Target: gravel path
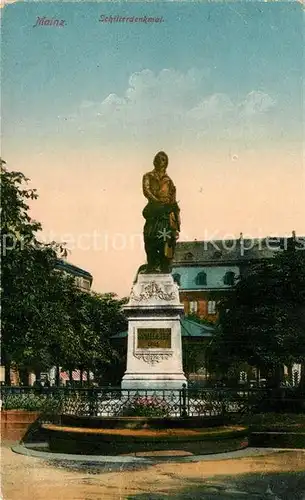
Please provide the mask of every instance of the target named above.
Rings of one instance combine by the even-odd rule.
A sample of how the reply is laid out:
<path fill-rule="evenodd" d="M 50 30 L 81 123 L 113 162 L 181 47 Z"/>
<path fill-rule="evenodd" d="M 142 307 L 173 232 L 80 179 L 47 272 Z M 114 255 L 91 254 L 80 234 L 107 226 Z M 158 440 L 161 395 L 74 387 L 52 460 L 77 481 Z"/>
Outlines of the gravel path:
<path fill-rule="evenodd" d="M 267 454 L 259 456 L 259 449 L 254 456 L 246 456 L 251 450 L 244 450 L 243 456 L 228 458 L 228 456 L 208 457 L 196 462 L 186 462 L 192 457 L 185 457 L 183 463 L 164 462 L 152 465 L 133 466 L 121 464 L 113 470 L 109 465 L 105 469 L 104 464 L 95 462 L 51 461 L 13 453 L 6 442 L 2 447 L 2 499 L 7 500 L 159 500 L 165 499 L 190 500 L 236 500 L 240 499 L 249 500 L 305 500 L 305 450 L 283 451 L 274 453 L 269 449 Z"/>

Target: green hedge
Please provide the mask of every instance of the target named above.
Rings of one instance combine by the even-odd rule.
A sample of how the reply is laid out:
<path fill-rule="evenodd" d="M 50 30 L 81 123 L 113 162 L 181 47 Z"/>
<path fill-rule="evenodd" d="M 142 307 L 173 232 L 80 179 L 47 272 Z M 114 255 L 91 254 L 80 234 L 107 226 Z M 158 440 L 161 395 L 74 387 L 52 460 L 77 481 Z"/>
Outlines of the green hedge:
<path fill-rule="evenodd" d="M 305 432 L 305 414 L 300 414 L 288 413 L 284 414 L 278 413 L 263 413 L 250 416 L 248 422 L 251 430 L 262 431 L 267 430 L 274 431 L 278 431 Z"/>
<path fill-rule="evenodd" d="M 40 395 L 30 394 L 21 394 L 17 395 L 11 394 L 12 395 L 7 395 L 5 399 L 2 403 L 2 410 L 21 410 L 32 411 L 49 412 L 58 411 L 61 405 L 61 400 L 59 397 L 49 396 L 48 397 Z"/>

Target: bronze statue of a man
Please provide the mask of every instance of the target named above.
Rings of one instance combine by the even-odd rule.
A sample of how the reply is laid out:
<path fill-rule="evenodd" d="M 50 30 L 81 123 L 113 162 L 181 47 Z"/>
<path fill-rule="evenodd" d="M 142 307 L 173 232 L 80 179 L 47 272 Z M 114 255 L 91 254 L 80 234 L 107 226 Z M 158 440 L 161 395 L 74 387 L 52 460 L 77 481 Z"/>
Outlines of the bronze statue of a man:
<path fill-rule="evenodd" d="M 171 261 L 173 257 L 176 243 L 180 229 L 180 211 L 176 199 L 176 189 L 172 181 L 166 172 L 168 164 L 168 156 L 162 151 L 157 153 L 153 161 L 154 169 L 143 176 L 143 194 L 147 198 L 148 202 L 142 213 L 146 221 L 144 228 L 144 240 L 147 259 L 146 273 L 169 273 Z"/>

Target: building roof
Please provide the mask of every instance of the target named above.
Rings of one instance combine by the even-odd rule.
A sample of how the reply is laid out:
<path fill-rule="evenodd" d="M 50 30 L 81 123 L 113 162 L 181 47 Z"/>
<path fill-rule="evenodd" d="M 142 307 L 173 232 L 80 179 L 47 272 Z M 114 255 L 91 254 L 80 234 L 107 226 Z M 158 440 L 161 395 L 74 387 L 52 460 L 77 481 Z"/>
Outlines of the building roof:
<path fill-rule="evenodd" d="M 86 278 L 90 280 L 91 281 L 93 280 L 93 276 L 87 271 L 64 260 L 60 259 L 58 259 L 56 267 L 66 272 L 75 276 L 78 276 Z"/>
<path fill-rule="evenodd" d="M 278 237 L 267 237 L 262 239 L 246 239 L 242 238 L 229 240 L 197 241 L 193 241 L 177 242 L 173 263 L 173 267 L 181 265 L 189 266 L 196 265 L 215 265 L 239 263 L 244 261 L 257 260 L 269 258 L 273 257 L 286 246 L 290 238 Z M 299 247 L 305 249 L 305 237 L 297 237 L 297 243 Z"/>
<path fill-rule="evenodd" d="M 239 277 L 240 273 L 239 266 L 235 264 L 223 263 L 220 265 L 203 265 L 197 262 L 195 262 L 191 267 L 184 263 L 183 265 L 175 264 L 173 265 L 172 272 L 174 279 L 177 279 L 177 275 L 179 275 L 179 288 L 180 292 L 184 291 L 223 290 L 232 288 L 233 283 L 226 281 L 226 277 L 228 273 L 233 273 L 234 280 Z M 198 276 L 203 273 L 205 276 L 205 282 L 198 281 Z"/>
<path fill-rule="evenodd" d="M 181 325 L 182 337 L 210 337 L 214 334 L 215 327 L 202 324 L 198 323 L 195 321 L 185 318 L 184 317 L 181 321 Z"/>
<path fill-rule="evenodd" d="M 182 337 L 193 337 L 191 338 L 198 337 L 211 337 L 214 331 L 214 327 L 201 324 L 189 319 L 185 318 L 180 320 L 181 324 L 181 331 Z M 113 339 L 127 338 L 129 332 L 125 331 L 126 332 L 121 332 L 116 334 L 111 337 Z"/>

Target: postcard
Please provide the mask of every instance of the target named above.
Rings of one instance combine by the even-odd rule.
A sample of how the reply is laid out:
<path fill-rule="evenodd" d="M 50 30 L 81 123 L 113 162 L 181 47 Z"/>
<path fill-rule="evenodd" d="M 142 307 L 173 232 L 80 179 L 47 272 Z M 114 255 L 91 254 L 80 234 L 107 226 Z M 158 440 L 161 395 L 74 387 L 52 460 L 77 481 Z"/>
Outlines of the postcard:
<path fill-rule="evenodd" d="M 21 172 L 37 195 L 27 197 L 29 223 L 40 223 L 39 240 L 46 244 L 56 244 L 61 252 L 57 267 L 74 276 L 79 287 L 107 300 L 128 302 L 131 311 L 147 299 L 153 308 L 156 300 L 177 302 L 175 308 L 202 319 L 200 328 L 183 322 L 184 336 L 210 338 L 217 319 L 217 300 L 206 296 L 207 287 L 217 292 L 234 284 L 240 263 L 230 257 L 235 250 L 242 256 L 268 238 L 282 246 L 283 239 L 305 236 L 304 115 L 304 30 L 302 1 L 216 1 L 114 2 L 4 1 L 2 7 L 2 165 L 6 172 Z M 228 457 L 213 469 L 212 462 L 151 464 L 144 456 L 140 471 L 131 471 L 133 465 L 96 465 L 97 474 L 82 479 L 84 464 L 59 468 L 37 456 L 5 455 L 4 498 L 89 499 L 209 498 L 223 486 L 210 477 L 222 470 L 228 496 L 246 490 L 251 499 L 251 483 L 235 479 L 249 470 L 248 462 Z M 187 379 L 182 370 L 181 334 L 176 343 L 172 319 L 162 322 L 159 313 L 145 322 L 128 347 L 137 359 L 127 373 L 143 373 L 147 370 L 173 371 L 180 386 Z M 24 345 L 22 353 L 32 362 L 30 383 L 39 380 L 86 383 L 95 380 L 93 367 L 47 360 L 39 376 L 33 345 Z M 290 459 L 284 454 L 273 459 L 263 453 L 251 458 L 258 494 L 288 499 L 287 493 L 261 472 L 288 468 Z M 130 324 L 111 332 L 116 348 L 131 335 Z M 296 452 L 290 461 L 295 470 L 302 470 L 300 454 Z M 201 366 L 196 376 L 207 377 L 207 367 Z M 174 278 L 156 278 L 151 282 L 147 275 L 170 276 L 171 270 Z M 93 339 L 86 347 L 95 356 Z M 13 364 L 21 353 L 14 348 Z M 12 479 L 16 467 L 21 472 Z M 47 363 L 56 366 L 51 373 Z"/>

